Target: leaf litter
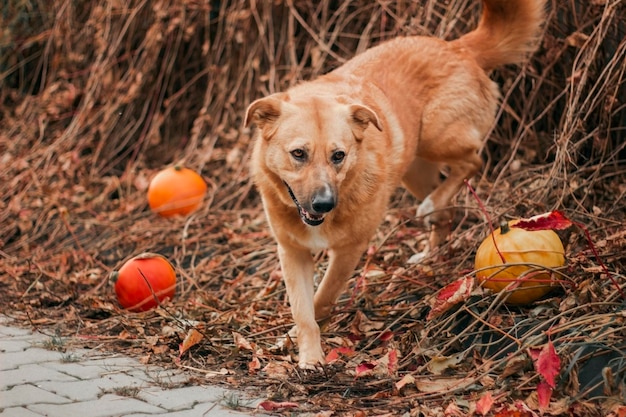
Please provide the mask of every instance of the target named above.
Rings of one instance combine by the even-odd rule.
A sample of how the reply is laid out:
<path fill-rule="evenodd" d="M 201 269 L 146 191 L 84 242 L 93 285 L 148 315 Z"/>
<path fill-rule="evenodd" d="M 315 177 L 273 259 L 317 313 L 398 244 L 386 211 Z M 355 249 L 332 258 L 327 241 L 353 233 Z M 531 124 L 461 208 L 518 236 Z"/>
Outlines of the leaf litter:
<path fill-rule="evenodd" d="M 542 45 L 526 66 L 499 69 L 493 77 L 503 89 L 501 116 L 484 148 L 484 173 L 470 181 L 477 199 L 463 189 L 454 203 L 460 208 L 447 243 L 426 258 L 422 254 L 427 232 L 414 216 L 418 202 L 399 189 L 367 253 L 322 331 L 329 364 L 317 372 L 299 371 L 292 343 L 277 343 L 293 325 L 274 244 L 248 171 L 251 131 L 241 128 L 244 109 L 253 99 L 334 68 L 362 48 L 402 34 L 434 34 L 452 39 L 477 22 L 478 2 L 430 0 L 423 2 L 270 2 L 169 0 L 120 2 L 55 0 L 50 2 L 9 1 L 3 11 L 7 41 L 0 43 L 0 263 L 1 312 L 43 333 L 67 337 L 71 344 L 132 355 L 147 363 L 180 369 L 202 381 L 257 390 L 272 413 L 346 416 L 379 415 L 610 416 L 625 416 L 626 328 L 623 297 L 626 244 L 623 227 L 626 210 L 626 84 L 622 67 L 626 56 L 626 6 L 622 1 L 552 2 Z M 556 210 L 583 227 L 556 227 L 566 249 L 567 266 L 556 270 L 563 285 L 532 306 L 506 307 L 500 296 L 473 289 L 473 256 L 480 241 L 490 233 L 490 220 L 525 218 Z M 150 251 L 166 256 L 177 270 L 177 297 L 146 313 L 130 313 L 119 308 L 107 276 L 131 256 Z M 177 163 L 193 168 L 203 176 L 210 189 L 201 209 L 187 218 L 161 219 L 151 214 L 144 195 L 150 179 L 163 167 Z M 456 284 L 465 285 L 452 301 L 444 295 L 440 309 L 432 301 Z M 324 274 L 325 253 L 317 257 L 316 276 Z"/>

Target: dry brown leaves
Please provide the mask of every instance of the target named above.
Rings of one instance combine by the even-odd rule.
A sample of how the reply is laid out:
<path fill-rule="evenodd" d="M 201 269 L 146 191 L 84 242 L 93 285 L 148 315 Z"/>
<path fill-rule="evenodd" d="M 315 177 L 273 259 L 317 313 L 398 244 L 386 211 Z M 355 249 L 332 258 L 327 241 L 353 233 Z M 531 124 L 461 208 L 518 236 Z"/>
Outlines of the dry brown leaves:
<path fill-rule="evenodd" d="M 626 316 L 621 296 L 591 253 L 583 235 L 575 230 L 561 231 L 568 263 L 560 272 L 565 285 L 534 306 L 508 309 L 499 297 L 474 290 L 460 305 L 428 318 L 436 292 L 453 281 L 472 274 L 473 254 L 488 230 L 475 199 L 465 190 L 456 201 L 462 209 L 448 242 L 435 257 L 415 263 L 425 232 L 413 216 L 417 202 L 399 190 L 387 217 L 323 332 L 330 363 L 320 373 L 303 373 L 294 366 L 294 348 L 275 346 L 292 324 L 274 246 L 247 170 L 251 132 L 241 127 L 242 111 L 251 100 L 332 68 L 363 48 L 399 34 L 430 34 L 453 38 L 476 22 L 477 1 L 369 2 L 364 0 L 271 2 L 173 0 L 10 2 L 4 7 L 0 52 L 0 311 L 45 333 L 70 337 L 73 344 L 128 353 L 148 363 L 181 368 L 201 381 L 256 387 L 273 413 L 327 415 L 491 415 L 498 416 L 569 415 L 624 415 Z M 504 68 L 493 75 L 504 91 L 501 117 L 485 147 L 485 171 L 472 182 L 492 219 L 524 217 L 556 209 L 587 227 L 610 274 L 624 289 L 626 194 L 626 84 L 623 68 L 626 52 L 626 7 L 622 1 L 553 2 L 541 50 L 522 68 Z M 126 259 L 145 251 L 163 253 L 175 266 L 180 280 L 176 299 L 156 310 L 135 315 L 119 309 L 107 276 Z M 181 162 L 201 172 L 210 189 L 203 208 L 187 219 L 160 220 L 150 213 L 144 196 L 149 179 L 164 165 Z M 560 363 L 548 403 L 538 389 L 543 380 L 529 352 L 543 349 L 551 341 Z M 325 257 L 320 253 L 318 274 L 324 273 Z"/>

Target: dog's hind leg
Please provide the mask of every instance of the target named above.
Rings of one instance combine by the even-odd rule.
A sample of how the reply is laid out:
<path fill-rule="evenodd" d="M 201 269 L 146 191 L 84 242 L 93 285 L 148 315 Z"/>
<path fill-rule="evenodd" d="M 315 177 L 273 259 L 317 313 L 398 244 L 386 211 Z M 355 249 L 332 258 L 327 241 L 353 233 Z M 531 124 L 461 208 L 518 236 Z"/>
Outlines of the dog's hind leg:
<path fill-rule="evenodd" d="M 478 172 L 482 165 L 482 161 L 478 153 L 483 135 L 479 131 L 468 126 L 467 122 L 459 122 L 452 125 L 445 130 L 443 136 L 437 140 L 427 141 L 420 146 L 420 155 L 429 160 L 439 161 L 449 167 L 449 173 L 446 179 L 431 192 L 422 202 L 417 211 L 417 217 L 424 217 L 424 222 L 431 229 L 429 241 L 430 250 L 436 248 L 446 237 L 449 231 L 454 212 L 450 205 L 452 199 L 462 186 L 465 180 L 468 180 Z"/>
<path fill-rule="evenodd" d="M 402 179 L 403 186 L 413 195 L 422 202 L 432 191 L 434 191 L 440 183 L 440 164 L 428 161 L 418 157 L 416 157 L 407 170 Z"/>

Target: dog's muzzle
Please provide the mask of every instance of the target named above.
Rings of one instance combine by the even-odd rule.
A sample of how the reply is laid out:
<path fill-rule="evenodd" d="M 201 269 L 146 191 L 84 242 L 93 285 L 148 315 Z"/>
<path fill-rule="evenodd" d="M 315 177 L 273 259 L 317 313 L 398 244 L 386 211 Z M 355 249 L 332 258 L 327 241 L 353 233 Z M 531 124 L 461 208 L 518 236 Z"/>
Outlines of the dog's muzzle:
<path fill-rule="evenodd" d="M 289 185 L 284 181 L 290 196 L 298 209 L 301 218 L 305 224 L 312 226 L 317 226 L 323 223 L 326 214 L 332 210 L 333 210 L 336 205 L 336 200 L 334 194 L 329 186 L 325 186 L 316 191 L 313 196 L 310 203 L 310 209 L 305 208 L 298 200 Z"/>

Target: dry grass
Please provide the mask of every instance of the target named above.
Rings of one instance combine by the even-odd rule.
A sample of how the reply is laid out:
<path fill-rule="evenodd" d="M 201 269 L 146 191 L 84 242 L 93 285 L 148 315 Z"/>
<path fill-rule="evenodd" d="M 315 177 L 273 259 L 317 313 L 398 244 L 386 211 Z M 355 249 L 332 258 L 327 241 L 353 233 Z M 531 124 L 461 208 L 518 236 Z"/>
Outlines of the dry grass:
<path fill-rule="evenodd" d="M 624 402 L 626 363 L 624 300 L 592 255 L 582 232 L 574 228 L 562 233 L 569 265 L 560 272 L 565 286 L 535 306 L 511 309 L 503 305 L 499 297 L 476 293 L 460 309 L 428 321 L 429 298 L 445 284 L 472 271 L 473 254 L 488 227 L 470 192 L 462 192 L 456 202 L 463 210 L 440 257 L 415 265 L 406 262 L 418 249 L 424 230 L 412 217 L 417 202 L 399 189 L 389 215 L 372 242 L 373 248 L 354 275 L 354 283 L 324 330 L 329 349 L 337 344 L 353 344 L 358 356 L 329 365 L 324 375 L 302 375 L 294 369 L 286 354 L 270 348 L 291 324 L 272 240 L 247 172 L 251 133 L 241 126 L 243 110 L 254 99 L 330 70 L 369 46 L 398 35 L 424 33 L 452 39 L 477 23 L 477 1 L 262 1 L 139 0 L 135 1 L 7 0 L 0 15 L 0 290 L 4 295 L 1 311 L 30 325 L 55 327 L 63 336 L 78 335 L 85 344 L 128 352 L 151 362 L 181 366 L 204 382 L 211 371 L 229 370 L 216 381 L 264 387 L 269 398 L 299 402 L 306 411 L 334 410 L 337 415 L 350 415 L 363 406 L 375 413 L 436 415 L 452 404 L 469 413 L 483 392 L 492 392 L 500 408 L 519 400 L 536 408 L 535 388 L 539 380 L 527 351 L 552 339 L 563 362 L 549 414 L 604 415 L 616 404 Z M 504 92 L 500 118 L 484 148 L 485 171 L 472 182 L 492 219 L 528 216 L 557 208 L 587 227 L 612 278 L 624 289 L 626 262 L 626 5 L 618 0 L 553 0 L 540 51 L 523 67 L 507 67 L 493 74 Z M 176 266 L 180 280 L 178 296 L 165 310 L 130 315 L 117 307 L 106 276 L 125 259 L 145 250 L 165 254 Z M 202 209 L 188 219 L 159 220 L 149 212 L 144 196 L 149 179 L 162 166 L 181 162 L 203 173 L 211 191 Z M 354 364 L 379 359 L 392 348 L 399 352 L 398 370 L 391 375 L 354 378 Z M 191 325 L 200 328 L 205 338 L 178 360 L 178 345 Z M 431 393 L 414 385 L 397 390 L 395 384 L 405 375 L 440 386 Z M 437 357 L 458 357 L 460 362 L 436 376 L 432 367 Z M 239 332 L 259 350 L 250 352 L 235 344 L 232 332 Z"/>

